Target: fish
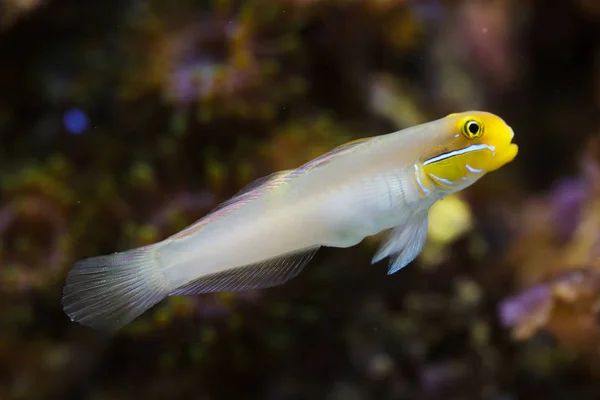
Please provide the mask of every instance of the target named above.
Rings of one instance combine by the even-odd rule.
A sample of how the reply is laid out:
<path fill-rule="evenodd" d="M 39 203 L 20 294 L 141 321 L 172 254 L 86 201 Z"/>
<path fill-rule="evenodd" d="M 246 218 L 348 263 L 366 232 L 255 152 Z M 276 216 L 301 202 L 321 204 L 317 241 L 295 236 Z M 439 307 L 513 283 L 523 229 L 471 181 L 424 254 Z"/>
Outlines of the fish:
<path fill-rule="evenodd" d="M 411 263 L 421 253 L 427 237 L 428 211 L 435 202 L 468 187 L 489 173 L 512 161 L 518 153 L 518 146 L 513 141 L 514 131 L 501 117 L 485 111 L 469 111 L 447 115 L 442 118 L 391 133 L 359 139 L 343 145 L 295 169 L 280 171 L 256 180 L 193 224 L 159 242 L 120 252 L 83 259 L 74 263 L 65 280 L 62 300 L 63 310 L 72 321 L 98 330 L 117 331 L 169 296 L 188 296 L 216 292 L 234 292 L 278 286 L 297 276 L 321 247 L 348 248 L 357 245 L 367 237 L 383 233 L 387 234 L 373 256 L 371 265 L 388 258 L 388 274 L 393 274 Z"/>

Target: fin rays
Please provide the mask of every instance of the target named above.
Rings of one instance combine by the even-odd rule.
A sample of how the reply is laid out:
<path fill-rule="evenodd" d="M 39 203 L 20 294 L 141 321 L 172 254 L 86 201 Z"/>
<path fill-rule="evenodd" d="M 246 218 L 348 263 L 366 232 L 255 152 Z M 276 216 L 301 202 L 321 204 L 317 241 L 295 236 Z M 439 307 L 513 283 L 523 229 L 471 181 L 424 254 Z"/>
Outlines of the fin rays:
<path fill-rule="evenodd" d="M 315 168 L 323 165 L 334 159 L 355 149 L 359 146 L 377 138 L 365 138 L 356 140 L 339 146 L 327 153 L 317 158 L 306 163 L 299 168 L 281 171 L 256 179 L 250 183 L 233 197 L 217 206 L 212 212 L 181 231 L 171 236 L 171 238 L 179 238 L 187 236 L 201 229 L 216 219 L 223 217 L 266 193 Z"/>
<path fill-rule="evenodd" d="M 69 273 L 64 287 L 62 304 L 65 312 L 72 320 L 97 329 L 112 331 L 125 325 L 167 296 L 168 292 L 166 283 L 160 266 L 157 262 L 156 253 L 157 246 L 153 245 L 110 255 L 88 258 L 77 262 Z"/>
<path fill-rule="evenodd" d="M 245 266 L 205 276 L 184 285 L 169 294 L 172 295 L 189 295 L 223 291 L 228 292 L 233 292 L 254 289 L 272 287 L 282 284 L 298 275 L 301 271 L 317 252 L 319 247 L 312 248 L 286 255 L 259 263 Z"/>
<path fill-rule="evenodd" d="M 390 232 L 388 238 L 384 244 L 380 246 L 373 258 L 371 263 L 375 263 L 389 256 L 390 260 L 388 275 L 391 275 L 404 267 L 414 260 L 422 250 L 427 236 L 428 220 L 427 213 L 424 217 L 416 217 L 403 226 L 394 228 Z"/>

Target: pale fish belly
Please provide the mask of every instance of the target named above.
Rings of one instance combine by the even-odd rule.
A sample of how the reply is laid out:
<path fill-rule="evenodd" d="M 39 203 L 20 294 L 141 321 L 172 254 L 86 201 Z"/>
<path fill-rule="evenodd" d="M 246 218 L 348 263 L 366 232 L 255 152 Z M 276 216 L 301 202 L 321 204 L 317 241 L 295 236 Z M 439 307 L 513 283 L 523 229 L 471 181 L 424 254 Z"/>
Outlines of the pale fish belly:
<path fill-rule="evenodd" d="M 414 189 L 408 186 L 403 174 L 397 172 L 370 177 L 366 177 L 355 183 L 339 189 L 338 193 L 330 199 L 329 203 L 322 208 L 322 220 L 329 220 L 329 228 L 331 232 L 325 246 L 345 248 L 353 246 L 361 242 L 366 237 L 374 235 L 390 228 L 402 225 L 412 216 L 416 203 L 419 199 Z"/>

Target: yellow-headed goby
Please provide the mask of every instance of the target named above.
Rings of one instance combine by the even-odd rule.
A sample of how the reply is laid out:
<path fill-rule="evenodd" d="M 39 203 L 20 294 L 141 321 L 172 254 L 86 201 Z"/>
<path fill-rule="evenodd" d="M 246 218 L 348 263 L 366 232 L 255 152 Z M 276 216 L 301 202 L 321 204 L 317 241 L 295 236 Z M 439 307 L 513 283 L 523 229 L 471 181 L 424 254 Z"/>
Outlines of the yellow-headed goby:
<path fill-rule="evenodd" d="M 253 182 L 238 194 L 192 225 L 158 243 L 114 254 L 89 258 L 76 262 L 68 274 L 63 294 L 64 311 L 73 321 L 102 330 L 115 330 L 125 325 L 168 296 L 237 291 L 277 286 L 298 275 L 321 246 L 345 248 L 359 244 L 365 237 L 389 230 L 388 237 L 373 257 L 372 264 L 389 257 L 389 274 L 394 273 L 414 260 L 422 250 L 427 234 L 428 210 L 436 201 L 471 185 L 485 175 L 513 160 L 519 149 L 512 141 L 514 132 L 501 118 L 488 112 L 471 111 L 453 114 L 437 120 L 388 134 L 350 142 L 296 169 L 279 172 Z"/>

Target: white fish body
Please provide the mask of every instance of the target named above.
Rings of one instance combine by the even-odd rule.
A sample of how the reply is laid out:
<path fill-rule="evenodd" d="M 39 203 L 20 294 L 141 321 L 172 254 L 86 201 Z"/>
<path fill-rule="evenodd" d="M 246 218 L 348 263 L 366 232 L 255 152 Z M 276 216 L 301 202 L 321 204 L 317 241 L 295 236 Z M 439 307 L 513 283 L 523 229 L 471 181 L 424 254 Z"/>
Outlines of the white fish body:
<path fill-rule="evenodd" d="M 324 246 L 345 248 L 356 245 L 366 237 L 406 223 L 410 217 L 416 214 L 417 208 L 426 209 L 434 202 L 435 198 L 425 203 L 414 181 L 414 166 L 409 162 L 404 165 L 398 161 L 399 151 L 385 145 L 393 136 L 372 138 L 357 144 L 347 153 L 332 159 L 305 172 L 290 172 L 293 176 L 221 218 L 186 236 L 177 235 L 161 249 L 163 263 L 168 266 L 167 271 L 172 273 L 173 284 L 177 287 L 201 276 L 274 259 L 282 255 Z"/>
<path fill-rule="evenodd" d="M 350 143 L 297 169 L 274 174 L 258 184 L 253 184 L 209 215 L 182 231 L 156 244 L 111 255 L 89 258 L 76 263 L 68 276 L 63 301 L 65 311 L 73 320 L 96 328 L 114 330 L 126 324 L 168 295 L 187 295 L 219 291 L 235 291 L 279 285 L 297 275 L 321 246 L 345 248 L 358 244 L 365 238 L 391 228 L 390 236 L 373 258 L 373 263 L 387 257 L 391 257 L 389 273 L 395 272 L 413 260 L 423 248 L 427 231 L 427 211 L 434 202 L 453 191 L 436 186 L 427 172 L 421 156 L 447 136 L 448 122 L 446 118 L 390 134 Z M 460 189 L 480 178 L 471 175 L 468 182 L 461 182 Z"/>

